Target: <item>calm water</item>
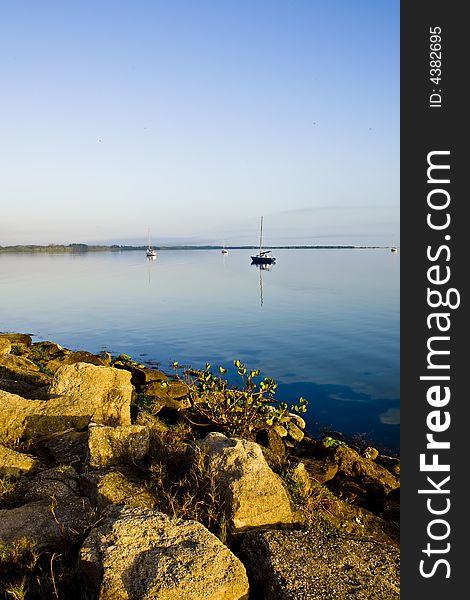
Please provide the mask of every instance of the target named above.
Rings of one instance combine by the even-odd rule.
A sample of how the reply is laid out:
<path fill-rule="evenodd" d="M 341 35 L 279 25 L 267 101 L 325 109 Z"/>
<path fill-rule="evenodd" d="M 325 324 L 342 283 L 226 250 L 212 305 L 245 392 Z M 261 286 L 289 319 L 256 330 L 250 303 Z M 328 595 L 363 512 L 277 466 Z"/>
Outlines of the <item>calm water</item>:
<path fill-rule="evenodd" d="M 149 262 L 143 252 L 93 253 L 81 255 L 0 254 L 0 331 L 32 332 L 36 340 L 53 340 L 68 348 L 129 354 L 137 360 L 166 369 L 173 360 L 198 368 L 209 362 L 227 367 L 237 358 L 278 382 L 278 399 L 293 403 L 301 395 L 309 400 L 307 419 L 311 432 L 316 434 L 319 427 L 333 428 L 347 435 L 361 434 L 393 452 L 399 452 L 399 256 L 385 249 L 353 250 L 311 250 L 276 250 L 277 263 L 267 272 L 250 265 L 250 250 L 232 250 L 225 256 L 216 250 L 160 251 L 155 261 Z"/>

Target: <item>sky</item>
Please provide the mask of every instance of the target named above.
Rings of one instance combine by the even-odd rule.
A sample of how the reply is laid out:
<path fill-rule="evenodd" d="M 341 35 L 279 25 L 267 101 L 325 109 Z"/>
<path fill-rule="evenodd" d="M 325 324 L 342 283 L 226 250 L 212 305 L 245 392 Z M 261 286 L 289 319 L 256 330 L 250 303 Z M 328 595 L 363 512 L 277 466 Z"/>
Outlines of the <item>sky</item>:
<path fill-rule="evenodd" d="M 79 243 L 146 244 L 149 230 L 153 245 L 173 243 L 209 244 L 257 244 L 260 218 L 263 214 L 265 244 L 391 244 L 399 242 L 399 0 L 144 0 L 21 0 L 0 3 L 0 56 L 2 88 L 0 118 L 0 246 L 16 244 Z"/>

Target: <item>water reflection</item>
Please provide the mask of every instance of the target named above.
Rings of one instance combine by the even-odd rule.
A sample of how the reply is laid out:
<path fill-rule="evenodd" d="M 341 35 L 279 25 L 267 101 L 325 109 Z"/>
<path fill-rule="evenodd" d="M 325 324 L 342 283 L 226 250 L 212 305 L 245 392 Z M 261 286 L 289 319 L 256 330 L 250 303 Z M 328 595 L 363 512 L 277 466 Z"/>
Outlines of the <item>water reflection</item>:
<path fill-rule="evenodd" d="M 253 261 L 252 260 L 251 266 L 256 266 L 259 270 L 259 276 L 260 298 L 260 305 L 262 308 L 263 304 L 263 279 L 262 272 L 264 271 L 268 271 L 272 270 L 274 263 L 268 264 L 270 263 L 257 263 Z"/>
<path fill-rule="evenodd" d="M 156 262 L 156 254 L 154 255 L 148 255 L 148 253 L 146 257 L 148 264 L 148 283 L 150 286 L 151 282 L 151 275 L 152 267 L 151 262 L 152 264 L 155 260 Z"/>

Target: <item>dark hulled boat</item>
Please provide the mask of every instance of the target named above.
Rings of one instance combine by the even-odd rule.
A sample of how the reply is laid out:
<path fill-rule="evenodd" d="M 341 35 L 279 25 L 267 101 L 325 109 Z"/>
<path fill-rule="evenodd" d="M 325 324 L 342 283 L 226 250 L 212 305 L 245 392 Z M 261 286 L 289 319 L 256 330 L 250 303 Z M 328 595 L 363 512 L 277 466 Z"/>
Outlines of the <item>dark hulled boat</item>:
<path fill-rule="evenodd" d="M 265 265 L 273 264 L 276 262 L 276 258 L 271 255 L 271 251 L 267 250 L 263 251 L 262 248 L 263 223 L 263 218 L 261 215 L 260 232 L 260 239 L 259 252 L 256 256 L 251 256 L 252 264 Z"/>

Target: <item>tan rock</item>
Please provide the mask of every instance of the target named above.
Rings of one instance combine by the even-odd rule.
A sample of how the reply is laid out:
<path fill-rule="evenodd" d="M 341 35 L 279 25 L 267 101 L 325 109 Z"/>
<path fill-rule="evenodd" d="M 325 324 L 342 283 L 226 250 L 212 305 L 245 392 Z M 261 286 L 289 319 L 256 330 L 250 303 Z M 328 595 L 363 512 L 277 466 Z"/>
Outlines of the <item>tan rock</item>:
<path fill-rule="evenodd" d="M 361 456 L 367 459 L 374 460 L 378 457 L 379 453 L 377 449 L 373 447 L 369 446 L 368 446 L 361 452 Z"/>
<path fill-rule="evenodd" d="M 288 494 L 280 478 L 269 467 L 258 444 L 241 439 L 233 438 L 228 438 L 219 433 L 210 433 L 201 443 L 201 448 L 207 453 L 208 469 L 212 470 L 218 482 L 218 487 L 224 502 L 228 521 L 233 532 L 240 532 L 251 528 L 279 524 L 291 523 L 295 520 Z"/>
<path fill-rule="evenodd" d="M 27 334 L 13 333 L 0 333 L 0 339 L 5 339 L 10 341 L 11 345 L 20 345 L 29 348 L 32 344 L 32 340 L 31 336 Z"/>
<path fill-rule="evenodd" d="M 14 441 L 39 437 L 59 431 L 63 431 L 72 428 L 82 429 L 87 426 L 91 418 L 91 407 L 81 405 L 78 400 L 73 402 L 66 398 L 61 397 L 48 400 L 34 400 L 26 399 L 14 394 L 0 390 L 0 441 Z"/>
<path fill-rule="evenodd" d="M 39 467 L 39 461 L 31 456 L 15 451 L 0 444 L 0 476 L 11 478 L 17 478 L 21 475 L 28 474 L 33 472 Z"/>
<path fill-rule="evenodd" d="M 78 363 L 83 363 L 92 364 L 98 366 L 106 366 L 106 362 L 104 359 L 86 351 L 73 352 L 68 350 L 61 355 L 57 356 L 52 356 L 50 360 L 46 363 L 48 368 L 55 373 L 62 365 L 70 365 Z"/>
<path fill-rule="evenodd" d="M 300 429 L 297 425 L 290 421 L 286 423 L 286 427 L 289 437 L 297 443 L 301 441 L 304 437 L 304 433 L 302 429 Z"/>
<path fill-rule="evenodd" d="M 22 381 L 34 384 L 43 384 L 48 382 L 49 378 L 46 374 L 42 373 L 37 365 L 26 357 L 9 354 L 0 356 L 0 378 Z"/>
<path fill-rule="evenodd" d="M 119 369 L 128 370 L 132 375 L 132 383 L 140 389 L 140 386 L 153 382 L 162 382 L 168 380 L 168 376 L 162 372 L 156 369 L 152 369 L 139 365 L 131 364 L 127 362 L 115 361 L 114 366 Z"/>
<path fill-rule="evenodd" d="M 49 391 L 52 397 L 48 400 L 28 399 L 0 390 L 0 440 L 16 440 L 24 438 L 35 438 L 70 429 L 84 429 L 91 420 L 106 425 L 130 425 L 130 403 L 132 392 L 130 381 L 130 373 L 112 368 L 81 363 L 61 367 L 55 375 Z"/>
<path fill-rule="evenodd" d="M 301 417 L 297 414 L 293 413 L 289 413 L 289 418 L 292 423 L 302 430 L 306 430 L 306 421 Z"/>
<path fill-rule="evenodd" d="M 302 496 L 307 496 L 312 488 L 310 478 L 308 473 L 303 462 L 298 462 L 295 466 L 292 472 L 292 479 L 297 483 L 300 488 L 300 492 Z"/>
<path fill-rule="evenodd" d="M 151 508 L 155 507 L 155 499 L 152 495 L 145 487 L 143 483 L 130 475 L 119 470 L 103 470 L 91 471 L 84 473 L 80 476 L 80 486 L 82 491 L 100 511 L 110 504 L 119 505 L 127 505 L 136 507 Z"/>
<path fill-rule="evenodd" d="M 141 459 L 148 453 L 149 447 L 149 431 L 147 427 L 139 425 L 129 425 L 116 427 L 102 426 L 90 426 L 88 439 L 89 461 L 90 466 L 96 468 L 128 463 L 132 463 Z"/>
<path fill-rule="evenodd" d="M 338 471 L 349 478 L 358 480 L 361 484 L 381 495 L 387 495 L 390 491 L 399 487 L 400 483 L 398 478 L 385 468 L 378 464 L 374 461 L 360 456 L 355 450 L 344 444 L 337 447 L 334 452 L 334 458 L 338 464 Z"/>
<path fill-rule="evenodd" d="M 338 464 L 330 459 L 327 458 L 323 459 L 317 459 L 305 458 L 303 461 L 306 469 L 310 477 L 318 483 L 322 484 L 333 479 L 336 475 L 338 471 Z"/>
<path fill-rule="evenodd" d="M 153 400 L 152 411 L 155 415 L 163 408 L 169 408 L 177 411 L 186 410 L 190 407 L 190 402 L 188 397 L 189 389 L 187 385 L 182 382 L 164 382 L 154 381 L 142 387 L 142 392 Z"/>
<path fill-rule="evenodd" d="M 90 405 L 89 412 L 95 422 L 113 426 L 120 425 L 130 425 L 130 404 L 132 393 L 131 376 L 129 372 L 108 367 L 82 363 L 69 364 L 59 368 L 55 374 L 50 389 L 49 393 L 68 397 L 81 405 Z"/>
<path fill-rule="evenodd" d="M 2 356 L 10 353 L 11 349 L 11 342 L 6 338 L 4 338 L 0 337 L 0 356 Z"/>
<path fill-rule="evenodd" d="M 82 546 L 79 556 L 81 571 L 91 596 L 100 600 L 128 600 L 140 598 L 152 598 L 164 600 L 239 600 L 248 599 L 249 589 L 248 580 L 243 565 L 219 539 L 197 522 L 171 518 L 161 513 L 146 509 L 129 507 L 113 507 L 107 509 L 104 523 L 93 530 Z"/>

